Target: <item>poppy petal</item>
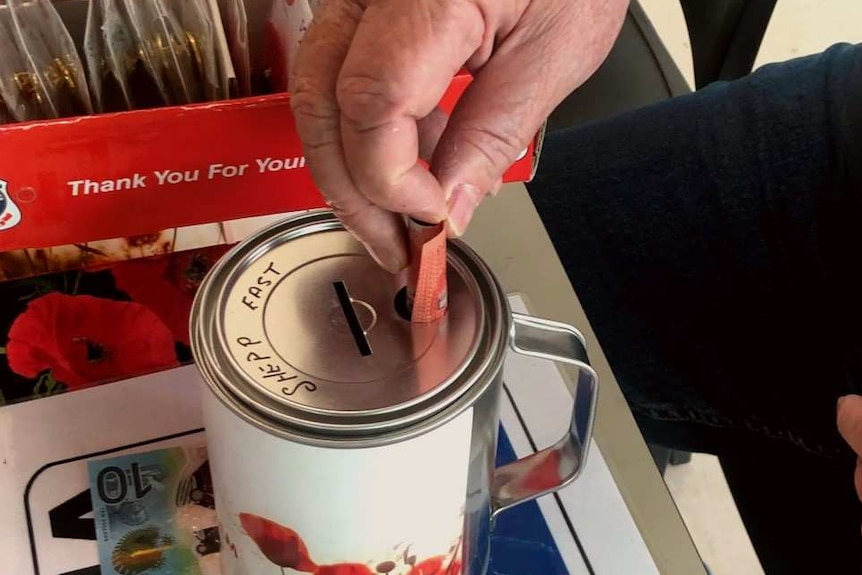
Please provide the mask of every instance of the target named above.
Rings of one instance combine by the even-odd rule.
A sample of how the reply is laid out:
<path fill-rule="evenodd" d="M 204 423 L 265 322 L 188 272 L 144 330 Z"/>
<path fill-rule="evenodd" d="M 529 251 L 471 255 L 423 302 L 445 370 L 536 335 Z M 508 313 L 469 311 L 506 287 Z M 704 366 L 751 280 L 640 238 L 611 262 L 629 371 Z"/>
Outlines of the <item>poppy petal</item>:
<path fill-rule="evenodd" d="M 51 370 L 55 379 L 72 389 L 153 372 L 178 365 L 173 337 L 167 327 L 151 310 L 137 303 L 120 302 L 89 296 L 74 296 L 58 293 L 51 293 L 30 302 L 25 312 L 16 318 L 9 332 L 7 354 L 10 368 L 21 376 L 32 378 L 45 371 Z"/>
<path fill-rule="evenodd" d="M 270 520 L 248 513 L 241 513 L 239 516 L 240 522 L 247 535 L 252 539 L 266 558 L 279 567 L 288 568 L 307 573 L 316 573 L 317 565 L 310 559 L 306 545 L 298 534 L 292 530 Z"/>

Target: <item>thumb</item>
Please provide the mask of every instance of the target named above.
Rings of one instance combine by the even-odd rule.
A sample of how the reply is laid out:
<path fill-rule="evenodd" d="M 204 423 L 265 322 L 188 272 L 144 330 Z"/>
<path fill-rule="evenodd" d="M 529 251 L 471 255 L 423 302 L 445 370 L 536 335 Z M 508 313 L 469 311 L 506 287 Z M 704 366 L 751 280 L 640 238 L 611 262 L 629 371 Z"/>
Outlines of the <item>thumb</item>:
<path fill-rule="evenodd" d="M 837 424 L 839 432 L 844 439 L 857 455 L 862 456 L 862 397 L 855 395 L 847 395 L 839 399 L 837 409 Z"/>
<path fill-rule="evenodd" d="M 450 234 L 457 236 L 464 232 L 477 206 L 527 147 L 545 120 L 559 103 L 594 72 L 610 51 L 622 18 L 588 14 L 581 5 L 601 4 L 551 1 L 532 2 L 513 31 L 498 45 L 492 57 L 475 75 L 475 79 L 459 101 L 439 142 L 431 166 L 447 198 Z M 583 21 L 596 22 L 595 26 L 584 26 Z"/>
<path fill-rule="evenodd" d="M 555 104 L 556 97 L 539 91 L 536 82 L 526 78 L 516 78 L 517 72 L 527 54 L 516 53 L 497 55 L 478 73 L 468 89 L 459 101 L 435 150 L 430 169 L 437 178 L 446 196 L 449 216 L 448 223 L 452 235 L 459 236 L 465 232 L 476 208 L 528 145 Z"/>

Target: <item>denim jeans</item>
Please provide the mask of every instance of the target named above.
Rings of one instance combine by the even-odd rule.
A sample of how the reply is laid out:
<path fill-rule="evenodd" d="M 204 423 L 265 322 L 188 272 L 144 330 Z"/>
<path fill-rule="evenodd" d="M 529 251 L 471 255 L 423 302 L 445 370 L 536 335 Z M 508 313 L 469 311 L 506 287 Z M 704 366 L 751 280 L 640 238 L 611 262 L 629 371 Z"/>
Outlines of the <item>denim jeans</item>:
<path fill-rule="evenodd" d="M 549 134 L 539 172 L 528 188 L 646 439 L 669 447 L 719 454 L 741 512 L 767 573 L 859 573 L 862 560 L 861 514 L 852 479 L 854 460 L 835 428 L 835 402 L 841 394 L 862 391 L 862 83 L 862 46 L 838 45 L 819 55 L 767 66 L 739 81 L 713 84 L 699 92 L 608 119 Z"/>

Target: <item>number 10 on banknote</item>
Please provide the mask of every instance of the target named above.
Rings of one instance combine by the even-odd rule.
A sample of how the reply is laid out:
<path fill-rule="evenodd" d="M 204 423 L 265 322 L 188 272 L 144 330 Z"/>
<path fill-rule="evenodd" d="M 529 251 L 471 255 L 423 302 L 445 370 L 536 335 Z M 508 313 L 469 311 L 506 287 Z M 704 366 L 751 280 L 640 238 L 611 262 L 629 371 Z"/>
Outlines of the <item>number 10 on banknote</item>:
<path fill-rule="evenodd" d="M 217 523 L 212 486 L 206 456 L 206 450 L 203 446 L 171 448 L 153 452 L 129 455 L 89 462 L 89 474 L 102 575 L 200 575 L 208 555 L 215 555 L 219 550 Z"/>

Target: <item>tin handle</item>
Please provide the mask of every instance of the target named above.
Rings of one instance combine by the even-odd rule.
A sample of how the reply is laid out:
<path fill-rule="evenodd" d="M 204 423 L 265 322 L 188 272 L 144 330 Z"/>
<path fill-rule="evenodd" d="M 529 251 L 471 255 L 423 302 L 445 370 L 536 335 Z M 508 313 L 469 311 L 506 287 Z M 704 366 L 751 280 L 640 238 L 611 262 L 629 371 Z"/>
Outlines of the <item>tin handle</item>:
<path fill-rule="evenodd" d="M 578 369 L 577 383 L 574 396 L 574 405 L 568 433 L 552 447 L 498 468 L 494 473 L 492 487 L 492 502 L 494 515 L 511 507 L 559 490 L 573 481 L 584 466 L 591 439 L 597 403 L 598 381 L 596 373 L 589 363 L 584 335 L 569 325 L 515 313 L 513 317 L 511 344 L 514 351 L 518 354 L 571 365 Z"/>

